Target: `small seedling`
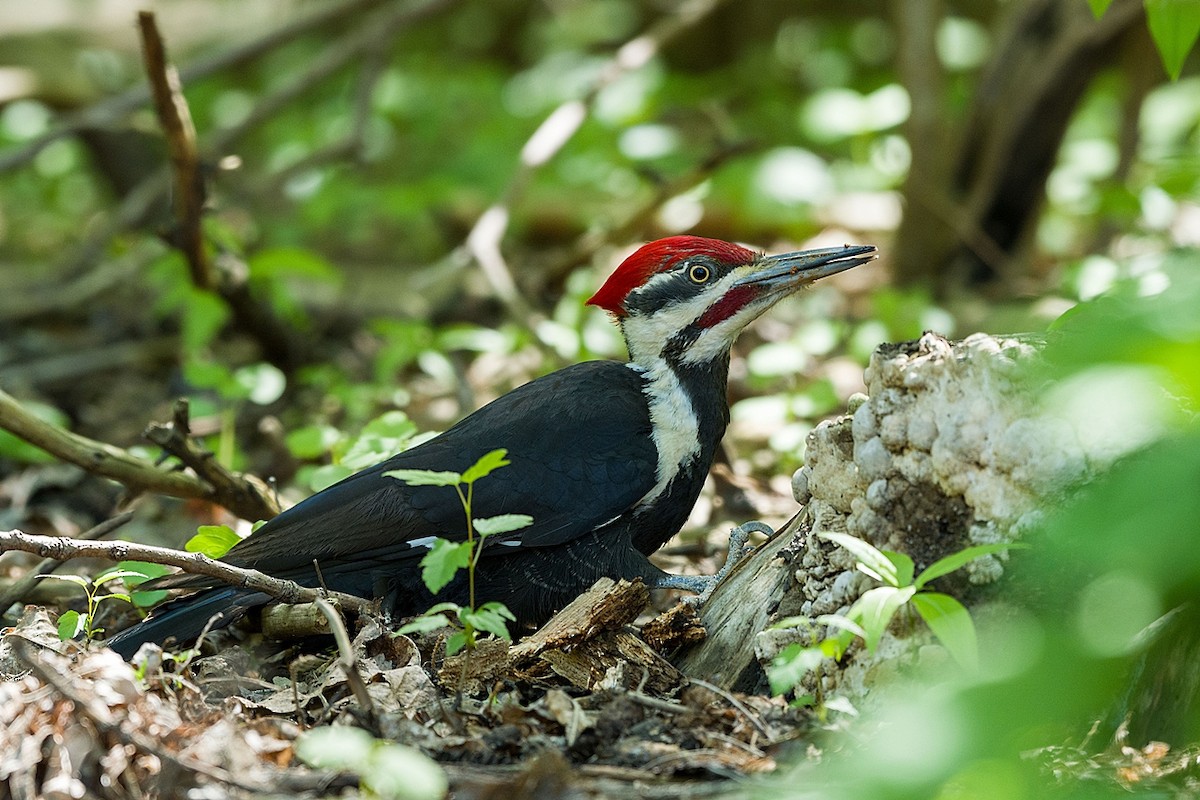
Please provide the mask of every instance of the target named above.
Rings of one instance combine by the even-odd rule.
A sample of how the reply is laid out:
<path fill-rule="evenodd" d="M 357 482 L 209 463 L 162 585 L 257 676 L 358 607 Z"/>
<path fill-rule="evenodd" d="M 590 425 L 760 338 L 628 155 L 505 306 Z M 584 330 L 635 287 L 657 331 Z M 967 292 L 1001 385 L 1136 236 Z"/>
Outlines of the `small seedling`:
<path fill-rule="evenodd" d="M 474 483 L 509 463 L 506 450 L 498 449 L 486 453 L 464 472 L 405 469 L 382 473 L 414 486 L 447 486 L 455 489 L 465 514 L 467 537 L 464 542 L 453 542 L 439 537 L 421 561 L 423 583 L 432 594 L 436 594 L 452 581 L 460 570 L 466 569 L 468 576 L 468 605 L 464 607 L 450 602 L 438 603 L 423 614 L 400 628 L 398 634 L 431 630 L 456 624 L 460 627 L 447 641 L 447 655 L 452 655 L 464 648 L 474 650 L 477 631 L 491 633 L 507 641 L 512 641 L 505 622 L 516 619 L 503 604 L 493 601 L 477 606 L 475 584 L 477 566 L 486 537 L 513 532 L 532 524 L 532 517 L 520 514 L 509 514 L 477 519 L 473 517 Z"/>
<path fill-rule="evenodd" d="M 966 669 L 974 671 L 978 666 L 978 652 L 976 632 L 968 610 L 958 600 L 946 594 L 926 590 L 929 583 L 966 565 L 977 558 L 1023 546 L 1015 543 L 1001 543 L 969 547 L 938 560 L 914 577 L 915 565 L 908 555 L 891 551 L 882 551 L 857 537 L 828 531 L 819 535 L 848 550 L 856 559 L 856 569 L 883 584 L 862 594 L 844 615 L 823 615 L 813 619 L 794 617 L 778 621 L 773 628 L 824 625 L 828 633 L 814 645 L 791 644 L 778 654 L 768 670 L 772 691 L 778 694 L 788 691 L 799 684 L 807 673 L 818 670 L 827 659 L 839 660 L 856 637 L 863 640 L 868 651 L 872 653 L 897 612 L 904 607 L 912 607 L 955 660 Z M 820 702 L 818 697 L 797 698 L 806 703 Z"/>
<path fill-rule="evenodd" d="M 146 574 L 132 570 L 123 569 L 118 566 L 103 572 L 92 579 L 76 575 L 42 575 L 41 578 L 62 581 L 75 584 L 84 590 L 87 598 L 87 610 L 81 613 L 72 609 L 65 612 L 60 616 L 58 626 L 58 637 L 63 641 L 73 639 L 82 634 L 86 643 L 92 642 L 104 629 L 95 625 L 95 619 L 102 603 L 112 600 L 132 602 L 131 595 L 125 591 L 111 591 L 101 594 L 101 588 L 110 582 L 129 578 L 146 578 Z"/>

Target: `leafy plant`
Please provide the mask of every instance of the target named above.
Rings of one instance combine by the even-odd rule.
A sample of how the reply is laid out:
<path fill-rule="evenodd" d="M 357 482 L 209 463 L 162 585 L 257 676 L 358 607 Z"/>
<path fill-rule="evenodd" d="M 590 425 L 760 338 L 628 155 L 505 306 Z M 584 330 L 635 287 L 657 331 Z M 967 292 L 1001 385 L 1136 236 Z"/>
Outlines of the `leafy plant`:
<path fill-rule="evenodd" d="M 452 581 L 460 570 L 467 569 L 468 591 L 468 605 L 464 607 L 452 602 L 439 602 L 422 615 L 400 628 L 399 633 L 430 630 L 452 625 L 451 612 L 461 629 L 447 640 L 447 654 L 452 655 L 465 647 L 470 650 L 476 646 L 476 632 L 483 631 L 510 641 L 505 620 L 516 619 L 502 603 L 492 601 L 476 606 L 475 578 L 478 562 L 486 537 L 511 532 L 532 524 L 532 518 L 522 514 L 509 514 L 477 519 L 473 517 L 473 491 L 475 482 L 508 464 L 505 448 L 487 452 L 464 472 L 407 469 L 387 471 L 383 474 L 414 486 L 444 486 L 454 488 L 465 513 L 467 536 L 464 542 L 454 542 L 438 537 L 421 561 L 423 583 L 432 594 L 436 594 Z"/>
<path fill-rule="evenodd" d="M 773 692 L 782 693 L 798 685 L 807 673 L 817 670 L 826 659 L 840 659 L 855 638 L 861 638 L 872 653 L 897 612 L 906 606 L 914 609 L 950 654 L 966 669 L 975 670 L 979 666 L 976 632 L 968 610 L 951 595 L 927 590 L 929 583 L 966 565 L 977 558 L 1022 546 L 1015 543 L 1002 543 L 969 547 L 938 560 L 914 577 L 915 565 L 910 557 L 902 553 L 879 550 L 858 537 L 828 531 L 819 535 L 848 550 L 856 559 L 856 568 L 884 585 L 870 589 L 859 597 L 845 615 L 822 615 L 813 620 L 803 617 L 788 618 L 776 623 L 775 628 L 823 625 L 831 632 L 814 645 L 795 643 L 784 649 L 774 660 L 768 671 Z M 803 697 L 800 702 L 812 702 L 815 698 Z"/>
<path fill-rule="evenodd" d="M 361 786 L 367 796 L 397 800 L 439 800 L 447 795 L 448 783 L 445 774 L 436 763 L 415 749 L 398 744 L 377 740 L 368 731 L 348 726 L 326 726 L 307 731 L 296 741 L 296 755 L 313 768 L 354 772 L 360 776 Z"/>
<path fill-rule="evenodd" d="M 84 590 L 87 598 L 87 610 L 81 613 L 72 609 L 65 612 L 60 616 L 58 626 L 58 637 L 65 642 L 82 634 L 85 641 L 89 643 L 105 630 L 94 622 L 102 604 L 111 600 L 133 602 L 130 593 L 122 591 L 111 591 L 102 594 L 100 590 L 105 584 L 118 580 L 135 577 L 143 579 L 147 577 L 144 573 L 123 569 L 119 565 L 101 573 L 92 579 L 77 575 L 44 575 L 40 578 L 63 581 L 77 585 Z"/>

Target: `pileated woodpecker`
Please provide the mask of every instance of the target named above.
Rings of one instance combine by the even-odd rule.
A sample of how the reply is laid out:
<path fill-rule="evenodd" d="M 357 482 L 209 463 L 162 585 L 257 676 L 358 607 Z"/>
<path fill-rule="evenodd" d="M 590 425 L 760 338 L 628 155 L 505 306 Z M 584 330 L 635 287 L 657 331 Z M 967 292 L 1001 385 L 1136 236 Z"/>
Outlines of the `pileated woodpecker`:
<path fill-rule="evenodd" d="M 850 246 L 765 256 L 726 241 L 676 235 L 643 246 L 623 262 L 588 302 L 605 310 L 619 323 L 629 351 L 630 362 L 592 361 L 570 366 L 525 384 L 476 411 L 439 436 L 339 482 L 278 515 L 227 552 L 226 562 L 302 583 L 381 600 L 396 615 L 416 615 L 438 600 L 468 601 L 464 577 L 432 597 L 420 579 L 419 561 L 438 537 L 462 541 L 465 526 L 459 501 L 447 487 L 411 486 L 383 474 L 401 468 L 461 472 L 490 450 L 506 448 L 511 465 L 474 485 L 473 512 L 483 517 L 510 513 L 531 515 L 532 526 L 486 539 L 476 573 L 476 598 L 506 603 L 522 627 L 541 623 L 603 576 L 644 580 L 649 586 L 704 590 L 714 578 L 668 575 L 647 559 L 682 527 L 698 497 L 729 419 L 726 389 L 731 344 L 742 329 L 778 301 L 813 281 L 873 260 L 873 246 Z M 217 616 L 220 626 L 269 601 L 265 594 L 223 585 L 203 576 L 180 574 L 156 581 L 157 586 L 202 590 L 169 604 L 108 642 L 127 659 L 145 642 L 191 641 Z"/>

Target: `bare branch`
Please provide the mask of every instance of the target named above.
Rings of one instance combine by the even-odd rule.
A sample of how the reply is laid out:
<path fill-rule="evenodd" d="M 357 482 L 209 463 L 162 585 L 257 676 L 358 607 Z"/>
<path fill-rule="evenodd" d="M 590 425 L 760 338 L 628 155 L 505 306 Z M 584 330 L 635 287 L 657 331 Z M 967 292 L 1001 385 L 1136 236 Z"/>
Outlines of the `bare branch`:
<path fill-rule="evenodd" d="M 123 485 L 133 494 L 147 491 L 182 498 L 206 500 L 221 505 L 240 517 L 251 520 L 265 519 L 275 515 L 279 510 L 266 486 L 245 476 L 232 476 L 232 486 L 214 486 L 188 473 L 158 469 L 155 465 L 120 448 L 73 433 L 40 419 L 29 412 L 12 396 L 0 389 L 0 427 L 62 460 L 76 465 L 93 474 L 113 480 Z"/>
<path fill-rule="evenodd" d="M 115 561 L 134 560 L 177 567 L 190 574 L 204 575 L 238 588 L 264 593 L 278 601 L 292 604 L 311 602 L 323 597 L 332 597 L 344 607 L 359 613 L 371 611 L 373 603 L 352 595 L 304 587 L 292 581 L 272 577 L 256 570 L 240 568 L 224 562 L 212 559 L 200 553 L 192 553 L 161 547 L 123 542 L 84 542 L 69 538 L 32 535 L 17 530 L 0 531 L 0 551 L 15 550 L 33 553 L 42 557 L 63 560 L 74 558 L 101 558 Z"/>
<path fill-rule="evenodd" d="M 143 59 L 158 118 L 166 136 L 174 177 L 173 207 L 177 222 L 176 243 L 187 260 L 193 283 L 200 289 L 213 289 L 216 282 L 204 245 L 201 220 L 205 199 L 205 191 L 196 141 L 196 132 L 177 70 L 168 60 L 153 11 L 140 11 L 137 16 L 142 41 Z"/>
<path fill-rule="evenodd" d="M 151 423 L 142 434 L 191 469 L 203 480 L 214 488 L 215 495 L 238 506 L 240 517 L 245 511 L 251 514 L 246 519 L 259 520 L 272 518 L 281 511 L 270 489 L 262 480 L 252 475 L 234 473 L 221 464 L 211 452 L 199 446 L 190 436 L 189 423 L 189 403 L 184 397 L 176 401 L 172 423 Z"/>
<path fill-rule="evenodd" d="M 23 601 L 35 588 L 40 578 L 54 572 L 62 562 L 56 559 L 47 558 L 35 566 L 0 594 L 0 614 L 14 603 Z M 86 541 L 99 539 L 120 528 L 132 519 L 133 511 L 126 511 L 102 522 L 72 538 L 77 541 Z"/>

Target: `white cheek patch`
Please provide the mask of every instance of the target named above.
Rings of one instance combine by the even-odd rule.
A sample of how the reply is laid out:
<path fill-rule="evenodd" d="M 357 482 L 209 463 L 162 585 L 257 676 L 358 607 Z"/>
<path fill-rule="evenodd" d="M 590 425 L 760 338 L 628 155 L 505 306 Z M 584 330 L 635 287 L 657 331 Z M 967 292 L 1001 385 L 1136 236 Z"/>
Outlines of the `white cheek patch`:
<path fill-rule="evenodd" d="M 672 305 L 651 314 L 640 314 L 627 317 L 622 320 L 622 330 L 629 348 L 631 360 L 646 366 L 659 356 L 670 338 L 697 320 L 708 310 L 713 298 L 723 296 L 738 279 L 740 274 L 735 271 L 728 274 L 715 284 L 707 288 L 702 295 Z M 671 277 L 665 273 L 652 277 L 646 286 L 650 287 Z M 740 311 L 734 318 L 742 316 Z"/>

